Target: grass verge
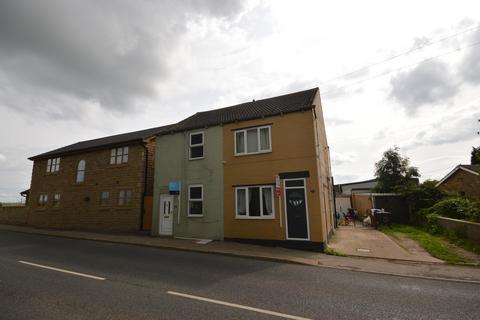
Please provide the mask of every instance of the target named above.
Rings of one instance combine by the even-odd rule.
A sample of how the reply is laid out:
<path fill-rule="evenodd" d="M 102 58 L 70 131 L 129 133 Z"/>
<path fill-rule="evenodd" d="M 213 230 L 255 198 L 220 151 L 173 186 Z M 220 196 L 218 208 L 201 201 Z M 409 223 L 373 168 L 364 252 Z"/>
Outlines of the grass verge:
<path fill-rule="evenodd" d="M 344 257 L 348 255 L 344 254 L 338 252 L 331 248 L 326 248 L 324 251 L 324 253 L 328 255 L 339 256 L 344 256 Z"/>
<path fill-rule="evenodd" d="M 462 264 L 469 263 L 470 261 L 458 254 L 452 244 L 440 236 L 433 235 L 413 226 L 401 225 L 395 224 L 390 227 L 382 227 L 381 231 L 390 236 L 396 237 L 400 234 L 416 241 L 428 252 L 433 256 L 437 258 L 452 264 Z"/>

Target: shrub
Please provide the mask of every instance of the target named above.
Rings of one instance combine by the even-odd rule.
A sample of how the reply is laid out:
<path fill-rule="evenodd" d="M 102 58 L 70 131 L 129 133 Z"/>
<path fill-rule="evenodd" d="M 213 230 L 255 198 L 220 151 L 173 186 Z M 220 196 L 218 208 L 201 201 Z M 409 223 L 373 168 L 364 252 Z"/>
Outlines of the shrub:
<path fill-rule="evenodd" d="M 472 211 L 474 211 L 474 204 L 467 199 L 457 197 L 451 198 L 443 200 L 437 203 L 431 208 L 433 213 L 443 216 L 456 219 L 460 219 L 464 220 L 469 218 L 473 214 Z"/>

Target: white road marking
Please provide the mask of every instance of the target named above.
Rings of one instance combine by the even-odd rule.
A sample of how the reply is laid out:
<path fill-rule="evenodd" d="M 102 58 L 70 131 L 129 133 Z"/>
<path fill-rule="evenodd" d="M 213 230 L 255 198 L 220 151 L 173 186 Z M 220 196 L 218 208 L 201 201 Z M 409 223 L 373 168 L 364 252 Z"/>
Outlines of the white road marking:
<path fill-rule="evenodd" d="M 80 276 L 97 280 L 106 280 L 106 278 L 100 277 L 95 276 L 87 274 L 75 272 L 63 269 L 47 266 L 29 262 L 25 261 L 17 261 L 20 263 L 28 265 L 37 267 L 51 270 L 61 272 L 78 276 Z"/>
<path fill-rule="evenodd" d="M 227 306 L 235 308 L 247 310 L 256 312 L 270 315 L 284 318 L 288 319 L 303 320 L 311 320 L 310 318 L 300 317 L 272 311 L 247 306 L 238 304 L 231 303 L 223 301 L 211 299 L 203 297 L 186 294 L 172 291 L 167 291 L 168 294 L 201 301 Z"/>

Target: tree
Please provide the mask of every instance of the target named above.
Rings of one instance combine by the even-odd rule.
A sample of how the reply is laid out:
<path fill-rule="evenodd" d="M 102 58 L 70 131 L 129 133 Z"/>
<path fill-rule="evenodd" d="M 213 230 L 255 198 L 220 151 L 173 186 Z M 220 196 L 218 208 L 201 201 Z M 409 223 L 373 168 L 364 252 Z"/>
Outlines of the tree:
<path fill-rule="evenodd" d="M 471 158 L 471 165 L 480 164 L 480 146 L 476 148 L 474 147 L 472 147 Z"/>
<path fill-rule="evenodd" d="M 396 192 L 403 188 L 407 187 L 413 183 L 412 178 L 418 178 L 420 175 L 417 167 L 410 167 L 410 162 L 408 157 L 402 157 L 400 154 L 400 149 L 396 146 L 385 151 L 381 160 L 375 163 L 375 176 L 378 180 L 378 184 L 373 191 L 386 193 L 387 192 Z"/>

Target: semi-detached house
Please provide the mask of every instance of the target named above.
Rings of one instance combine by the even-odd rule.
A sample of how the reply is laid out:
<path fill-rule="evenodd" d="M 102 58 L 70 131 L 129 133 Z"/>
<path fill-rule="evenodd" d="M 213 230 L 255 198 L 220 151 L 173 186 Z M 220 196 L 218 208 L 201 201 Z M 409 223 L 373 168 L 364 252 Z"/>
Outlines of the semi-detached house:
<path fill-rule="evenodd" d="M 318 87 L 310 90 L 244 103 L 229 107 L 197 113 L 158 135 L 157 140 L 152 234 L 190 238 L 229 239 L 240 241 L 257 241 L 296 246 L 306 246 L 321 249 L 326 242 L 333 227 L 333 191 L 331 181 L 330 160 Z"/>
<path fill-rule="evenodd" d="M 80 142 L 31 157 L 33 165 L 26 224 L 38 227 L 50 227 L 66 229 L 120 230 L 138 230 L 150 223 L 152 199 L 155 145 L 155 136 L 164 130 L 168 130 L 169 126 L 149 129 Z"/>
<path fill-rule="evenodd" d="M 175 124 L 171 125 L 81 142 L 29 158 L 34 161 L 27 218 L 27 224 L 34 226 L 76 229 L 116 230 L 151 229 L 152 235 L 172 236 L 181 238 L 230 239 L 241 241 L 258 241 L 322 249 L 333 227 L 333 197 L 329 153 L 318 87 L 313 89 L 244 103 L 224 108 L 197 113 Z"/>

